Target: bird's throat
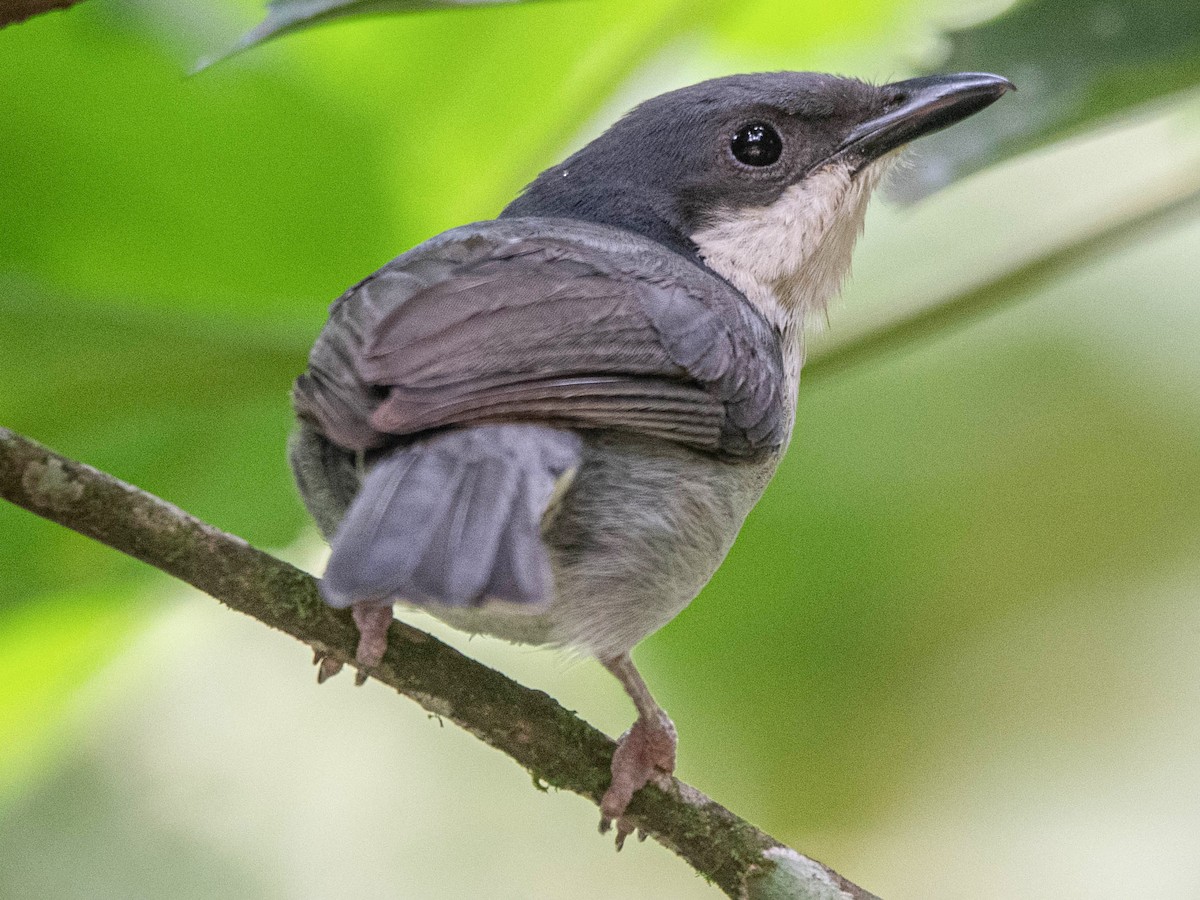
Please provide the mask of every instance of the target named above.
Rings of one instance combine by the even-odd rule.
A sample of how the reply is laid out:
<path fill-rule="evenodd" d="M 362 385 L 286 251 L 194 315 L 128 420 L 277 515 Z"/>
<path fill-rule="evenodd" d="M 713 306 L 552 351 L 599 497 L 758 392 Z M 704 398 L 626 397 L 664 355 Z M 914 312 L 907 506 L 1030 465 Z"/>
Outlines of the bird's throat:
<path fill-rule="evenodd" d="M 787 189 L 775 202 L 767 206 L 723 210 L 691 236 L 705 264 L 738 288 L 782 334 L 791 333 L 800 341 L 806 316 L 823 313 L 828 302 L 837 294 L 850 268 L 852 251 L 863 227 L 868 200 L 886 167 L 876 163 L 854 175 L 845 165 L 829 165 Z"/>

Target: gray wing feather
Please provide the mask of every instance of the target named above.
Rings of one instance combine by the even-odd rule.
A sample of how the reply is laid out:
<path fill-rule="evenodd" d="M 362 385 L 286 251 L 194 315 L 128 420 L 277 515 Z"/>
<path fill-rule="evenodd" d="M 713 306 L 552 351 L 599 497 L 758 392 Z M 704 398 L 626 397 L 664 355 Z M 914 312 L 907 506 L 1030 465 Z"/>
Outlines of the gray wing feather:
<path fill-rule="evenodd" d="M 776 335 L 744 299 L 717 276 L 644 240 L 609 228 L 534 220 L 507 220 L 454 230 L 405 255 L 340 298 L 294 393 L 297 412 L 341 446 L 360 451 L 440 428 L 498 422 L 540 422 L 567 427 L 623 429 L 725 455 L 741 456 L 779 448 L 786 438 L 786 417 L 777 384 L 783 375 Z"/>

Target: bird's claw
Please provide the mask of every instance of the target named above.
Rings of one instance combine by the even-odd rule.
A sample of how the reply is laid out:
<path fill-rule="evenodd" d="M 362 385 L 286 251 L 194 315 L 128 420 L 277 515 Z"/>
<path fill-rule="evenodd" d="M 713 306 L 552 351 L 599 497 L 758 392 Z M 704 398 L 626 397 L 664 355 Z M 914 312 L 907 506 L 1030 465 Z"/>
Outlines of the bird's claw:
<path fill-rule="evenodd" d="M 640 835 L 644 833 L 630 822 L 628 817 L 623 816 L 616 819 L 616 827 L 615 846 L 618 853 L 622 850 L 628 835 L 636 829 Z M 606 836 L 613 828 L 614 820 L 602 815 L 599 826 L 599 833 Z"/>
<path fill-rule="evenodd" d="M 318 684 L 322 684 L 330 678 L 337 674 L 343 667 L 343 663 L 339 660 L 333 657 L 325 655 L 319 651 L 314 651 L 314 663 L 317 667 L 317 680 Z"/>
<path fill-rule="evenodd" d="M 615 841 L 616 850 L 620 852 L 623 848 L 627 837 L 636 831 L 637 839 L 639 843 L 646 841 L 649 835 L 645 829 L 636 825 L 625 815 L 616 820 L 617 827 Z M 613 820 L 602 816 L 599 828 L 600 834 L 606 834 L 613 829 Z"/>
<path fill-rule="evenodd" d="M 601 802 L 600 833 L 605 834 L 616 824 L 616 848 L 621 850 L 629 834 L 639 830 L 639 840 L 645 840 L 645 833 L 624 814 L 634 794 L 649 783 L 669 792 L 673 783 L 672 775 L 675 765 L 677 739 L 674 726 L 664 714 L 656 721 L 639 718 L 630 730 L 621 737 L 612 759 L 612 781 Z"/>
<path fill-rule="evenodd" d="M 352 616 L 360 634 L 355 658 L 358 668 L 355 678 L 356 687 L 366 683 L 371 669 L 380 663 L 386 651 L 388 630 L 392 621 L 392 606 L 373 603 L 355 603 L 352 609 Z M 318 667 L 317 680 L 319 685 L 340 672 L 344 665 L 342 661 L 326 654 L 322 650 L 314 649 L 313 663 Z"/>

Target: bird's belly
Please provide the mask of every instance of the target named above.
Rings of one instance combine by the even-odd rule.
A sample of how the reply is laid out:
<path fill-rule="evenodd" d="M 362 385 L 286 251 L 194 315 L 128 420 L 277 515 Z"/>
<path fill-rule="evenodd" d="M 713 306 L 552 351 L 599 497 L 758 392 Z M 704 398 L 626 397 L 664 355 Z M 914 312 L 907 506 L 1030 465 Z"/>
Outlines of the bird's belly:
<path fill-rule="evenodd" d="M 726 462 L 677 446 L 618 435 L 596 435 L 585 440 L 584 460 L 559 505 L 549 513 L 543 529 L 555 577 L 556 596 L 548 611 L 528 612 L 499 603 L 468 610 L 428 610 L 456 627 L 524 643 L 553 644 L 604 657 L 622 654 L 677 615 L 710 579 L 731 546 L 745 518 L 775 471 L 778 455 L 750 462 Z"/>

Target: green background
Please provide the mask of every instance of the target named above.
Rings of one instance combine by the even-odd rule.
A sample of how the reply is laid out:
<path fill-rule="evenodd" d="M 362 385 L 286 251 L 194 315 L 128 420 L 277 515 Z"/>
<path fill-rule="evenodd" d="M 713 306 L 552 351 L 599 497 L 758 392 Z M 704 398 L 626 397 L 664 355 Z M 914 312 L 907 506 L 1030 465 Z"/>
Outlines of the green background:
<path fill-rule="evenodd" d="M 1200 320 L 1200 165 L 1200 8 L 1192 2 L 886 0 L 620 3 L 571 0 L 339 22 L 282 37 L 185 78 L 194 61 L 227 46 L 262 13 L 254 4 L 95 0 L 0 31 L 0 423 L 148 489 L 220 527 L 317 569 L 322 557 L 284 466 L 289 387 L 334 295 L 410 245 L 457 223 L 492 216 L 529 179 L 643 97 L 711 75 L 778 68 L 826 69 L 884 81 L 920 71 L 981 69 L 1012 76 L 1020 93 L 919 148 L 871 214 L 852 281 L 813 350 L 790 456 L 716 579 L 684 614 L 637 650 L 638 661 L 681 732 L 679 774 L 756 823 L 886 898 L 1200 896 Z M 85 539 L 3 505 L 0 523 L 0 897 L 714 897 L 718 894 L 655 844 L 631 846 L 618 858 L 594 832 L 595 810 L 576 798 L 536 793 L 516 766 L 374 685 L 355 692 L 343 678 L 317 691 L 302 648 Z M 461 638 L 459 643 L 618 734 L 633 712 L 595 663 Z M 991 314 L 947 325 L 941 320 L 837 367 L 857 339 L 991 285 Z M 1056 252 L 1054 278 L 1038 277 L 1037 262 Z"/>

